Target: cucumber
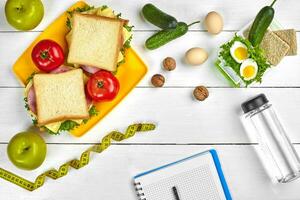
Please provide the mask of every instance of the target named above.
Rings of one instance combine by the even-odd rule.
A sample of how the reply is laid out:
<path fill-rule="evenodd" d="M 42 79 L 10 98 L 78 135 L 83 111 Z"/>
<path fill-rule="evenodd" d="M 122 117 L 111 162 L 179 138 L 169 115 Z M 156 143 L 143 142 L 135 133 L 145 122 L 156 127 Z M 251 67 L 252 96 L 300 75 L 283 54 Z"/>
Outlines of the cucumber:
<path fill-rule="evenodd" d="M 274 17 L 275 12 L 273 8 L 274 3 L 278 0 L 274 0 L 270 6 L 266 6 L 261 9 L 257 15 L 251 27 L 248 38 L 251 43 L 254 47 L 259 46 L 264 36 Z"/>
<path fill-rule="evenodd" d="M 183 22 L 178 22 L 178 23 L 175 29 L 163 30 L 160 31 L 156 33 L 147 39 L 145 43 L 145 47 L 150 50 L 153 50 L 158 48 L 164 45 L 173 40 L 182 36 L 187 33 L 188 29 L 188 27 L 196 23 L 198 23 L 201 21 L 197 21 L 189 25 Z"/>
<path fill-rule="evenodd" d="M 142 7 L 142 13 L 145 19 L 156 26 L 162 29 L 175 29 L 177 25 L 177 21 L 174 17 L 167 14 L 162 11 L 156 7 L 152 4 L 149 3 L 149 4 L 144 5 L 143 9 Z"/>

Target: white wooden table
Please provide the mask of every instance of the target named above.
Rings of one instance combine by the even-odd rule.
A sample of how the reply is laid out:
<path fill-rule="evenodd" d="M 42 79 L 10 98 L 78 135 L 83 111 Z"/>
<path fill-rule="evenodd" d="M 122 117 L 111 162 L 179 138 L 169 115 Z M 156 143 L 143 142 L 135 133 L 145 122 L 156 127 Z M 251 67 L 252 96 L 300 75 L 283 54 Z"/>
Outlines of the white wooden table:
<path fill-rule="evenodd" d="M 4 14 L 4 0 L 0 4 L 1 11 L 0 20 L 0 160 L 0 166 L 8 169 L 32 180 L 41 172 L 52 167 L 58 167 L 60 163 L 76 157 L 93 143 L 97 142 L 108 131 L 114 129 L 123 130 L 128 125 L 135 122 L 149 121 L 157 124 L 157 131 L 140 135 L 120 144 L 115 144 L 107 151 L 100 155 L 93 156 L 90 165 L 78 171 L 72 169 L 68 176 L 55 181 L 49 179 L 43 187 L 31 193 L 0 179 L 0 199 L 7 200 L 24 199 L 49 200 L 72 199 L 76 200 L 87 199 L 132 200 L 136 199 L 131 182 L 131 177 L 138 172 L 214 147 L 218 152 L 233 199 L 246 200 L 270 199 L 275 200 L 300 200 L 300 180 L 287 184 L 272 184 L 263 167 L 255 151 L 258 147 L 257 142 L 250 140 L 243 128 L 239 118 L 241 113 L 240 104 L 251 96 L 264 92 L 271 100 L 277 109 L 297 150 L 300 154 L 300 125 L 299 121 L 300 107 L 300 56 L 285 58 L 280 65 L 269 72 L 260 86 L 246 89 L 231 88 L 213 65 L 216 48 L 231 37 L 234 33 L 251 20 L 263 5 L 270 4 L 270 0 L 242 1 L 230 0 L 172 0 L 152 0 L 154 4 L 181 20 L 189 23 L 203 18 L 209 11 L 216 10 L 222 14 L 225 22 L 224 31 L 215 37 L 207 34 L 202 25 L 196 25 L 183 37 L 155 51 L 146 51 L 143 47 L 143 42 L 157 29 L 142 20 L 139 14 L 142 7 L 147 1 L 130 0 L 126 2 L 119 0 L 88 0 L 91 5 L 108 5 L 128 18 L 135 27 L 133 46 L 149 66 L 149 73 L 132 93 L 100 123 L 82 138 L 75 138 L 67 134 L 56 136 L 45 136 L 48 146 L 48 153 L 45 163 L 37 170 L 29 172 L 16 169 L 8 160 L 6 150 L 8 142 L 15 133 L 25 130 L 30 126 L 31 122 L 24 108 L 23 97 L 23 90 L 12 73 L 11 67 L 17 58 L 41 31 L 62 12 L 72 4 L 75 0 L 44 0 L 45 16 L 42 22 L 33 32 L 17 32 L 7 24 Z M 276 3 L 276 17 L 285 28 L 296 28 L 299 41 L 300 41 L 300 23 L 299 0 L 280 1 Z M 204 48 L 212 55 L 206 63 L 198 67 L 187 66 L 181 61 L 186 50 L 196 46 Z M 208 86 L 210 95 L 205 102 L 195 102 L 191 96 L 194 87 L 202 84 Z M 165 87 L 160 89 L 152 88 L 148 81 L 154 73 L 163 73 L 166 78 Z M 165 56 L 173 56 L 178 62 L 176 70 L 172 72 L 164 72 L 161 67 L 161 62 Z"/>

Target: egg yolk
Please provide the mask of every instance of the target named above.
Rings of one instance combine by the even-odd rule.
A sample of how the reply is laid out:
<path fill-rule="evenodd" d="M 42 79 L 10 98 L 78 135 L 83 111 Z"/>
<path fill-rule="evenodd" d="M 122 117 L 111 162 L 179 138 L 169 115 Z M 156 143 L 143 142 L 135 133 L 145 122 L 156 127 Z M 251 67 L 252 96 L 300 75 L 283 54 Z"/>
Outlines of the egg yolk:
<path fill-rule="evenodd" d="M 246 49 L 242 47 L 239 47 L 235 49 L 234 53 L 235 57 L 239 59 L 239 60 L 243 60 L 247 59 L 248 55 L 248 53 L 247 49 Z"/>
<path fill-rule="evenodd" d="M 248 66 L 246 66 L 243 70 L 243 77 L 246 78 L 251 78 L 255 73 L 255 67 L 250 65 Z"/>

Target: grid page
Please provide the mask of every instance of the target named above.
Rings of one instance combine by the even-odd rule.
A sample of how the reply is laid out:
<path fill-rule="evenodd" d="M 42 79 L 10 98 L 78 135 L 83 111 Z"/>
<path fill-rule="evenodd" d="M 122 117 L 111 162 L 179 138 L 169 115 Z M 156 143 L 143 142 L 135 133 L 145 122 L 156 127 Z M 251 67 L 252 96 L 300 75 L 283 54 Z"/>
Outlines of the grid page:
<path fill-rule="evenodd" d="M 208 153 L 198 157 L 158 170 L 136 179 L 136 181 L 140 183 L 143 190 L 144 196 L 146 200 L 174 200 L 175 198 L 172 189 L 175 186 L 177 189 L 181 200 L 225 200 L 226 198 L 224 194 L 222 186 L 220 182 L 219 177 L 212 158 L 210 153 Z"/>

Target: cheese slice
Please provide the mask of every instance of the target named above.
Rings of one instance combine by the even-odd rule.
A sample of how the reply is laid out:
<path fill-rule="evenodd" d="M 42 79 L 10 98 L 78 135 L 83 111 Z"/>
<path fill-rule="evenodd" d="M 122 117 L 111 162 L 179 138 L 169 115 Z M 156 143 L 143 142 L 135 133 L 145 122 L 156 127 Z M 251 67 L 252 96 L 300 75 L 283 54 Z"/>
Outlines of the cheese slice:
<path fill-rule="evenodd" d="M 84 121 L 81 119 L 72 119 L 74 120 L 70 120 L 76 122 L 78 124 L 80 124 Z"/>
<path fill-rule="evenodd" d="M 59 121 L 61 122 L 56 122 L 45 125 L 45 127 L 53 132 L 57 133 L 61 125 L 64 121 Z M 81 124 L 83 120 L 70 120 L 76 122 L 77 124 Z"/>
<path fill-rule="evenodd" d="M 62 121 L 60 122 L 56 122 L 45 125 L 44 126 L 51 131 L 55 133 L 57 133 L 62 123 Z"/>
<path fill-rule="evenodd" d="M 28 95 L 29 90 L 33 84 L 32 80 L 30 80 L 28 84 L 26 86 L 24 92 L 24 96 L 27 97 Z"/>
<path fill-rule="evenodd" d="M 123 27 L 123 32 L 124 40 L 124 44 L 132 35 L 132 33 L 127 30 L 127 29 Z"/>
<path fill-rule="evenodd" d="M 119 53 L 117 63 L 118 61 L 118 63 L 122 61 L 124 58 L 123 54 L 120 52 Z"/>
<path fill-rule="evenodd" d="M 114 11 L 110 8 L 108 7 L 103 9 L 102 7 L 98 8 L 97 7 L 97 11 L 96 15 L 108 17 L 113 18 L 117 17 L 116 16 L 114 13 Z"/>

